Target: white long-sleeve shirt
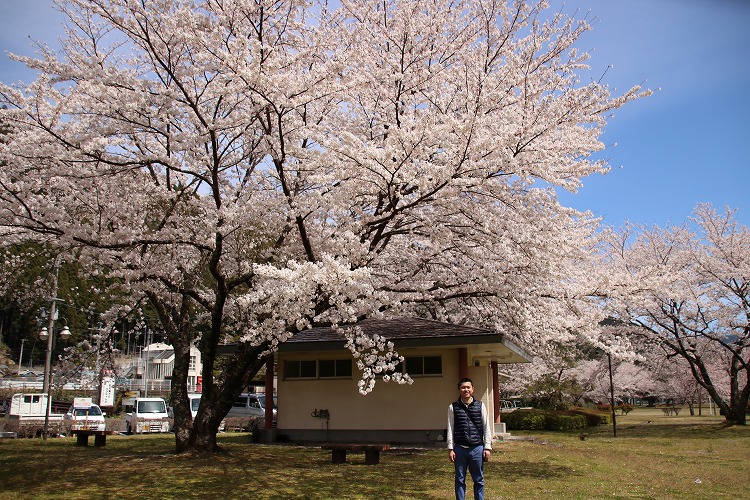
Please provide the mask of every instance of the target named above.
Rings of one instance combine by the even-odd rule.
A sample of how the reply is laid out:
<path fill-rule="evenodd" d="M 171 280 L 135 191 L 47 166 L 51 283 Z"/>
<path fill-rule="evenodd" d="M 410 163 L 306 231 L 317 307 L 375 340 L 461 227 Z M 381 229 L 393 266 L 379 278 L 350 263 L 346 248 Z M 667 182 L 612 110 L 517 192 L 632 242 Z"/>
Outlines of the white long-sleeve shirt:
<path fill-rule="evenodd" d="M 483 433 L 483 443 L 484 449 L 491 450 L 492 448 L 492 437 L 493 433 L 486 406 L 482 401 L 478 401 L 481 403 L 481 409 Z M 454 420 L 453 403 L 449 404 L 448 413 L 447 444 L 447 449 L 452 450 L 454 447 L 454 436 L 453 432 L 454 426 Z"/>

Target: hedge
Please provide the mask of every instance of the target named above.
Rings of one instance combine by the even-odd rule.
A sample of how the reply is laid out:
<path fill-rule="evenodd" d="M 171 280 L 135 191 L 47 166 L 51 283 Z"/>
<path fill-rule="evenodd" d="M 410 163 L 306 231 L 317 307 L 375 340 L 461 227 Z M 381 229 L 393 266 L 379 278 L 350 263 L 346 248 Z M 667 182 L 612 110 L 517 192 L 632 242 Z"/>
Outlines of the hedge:
<path fill-rule="evenodd" d="M 518 409 L 502 416 L 502 421 L 505 423 L 508 430 L 537 430 L 544 429 L 545 417 L 546 412 L 541 410 L 529 409 Z"/>
<path fill-rule="evenodd" d="M 534 409 L 519 409 L 502 416 L 508 430 L 541 430 L 564 431 L 578 429 L 582 429 L 591 426 L 605 424 L 608 422 L 608 416 L 602 414 L 581 409 L 570 410 L 562 412 Z"/>
<path fill-rule="evenodd" d="M 571 413 L 581 415 L 586 418 L 587 426 L 591 427 L 601 425 L 605 425 L 610 423 L 610 414 L 608 413 L 588 408 L 583 408 L 577 407 L 569 410 L 568 413 Z"/>

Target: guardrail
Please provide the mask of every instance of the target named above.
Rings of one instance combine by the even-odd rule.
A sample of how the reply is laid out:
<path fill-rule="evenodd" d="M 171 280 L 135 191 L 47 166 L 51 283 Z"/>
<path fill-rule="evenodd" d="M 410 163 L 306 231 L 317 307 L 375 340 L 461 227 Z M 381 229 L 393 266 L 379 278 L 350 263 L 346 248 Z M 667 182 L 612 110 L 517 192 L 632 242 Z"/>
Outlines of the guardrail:
<path fill-rule="evenodd" d="M 8 379 L 0 379 L 0 388 L 4 388 L 17 389 L 21 392 L 26 392 L 41 391 L 43 388 L 43 382 Z M 98 389 L 98 385 L 91 383 L 70 382 L 63 385 L 62 390 L 93 390 Z"/>
<path fill-rule="evenodd" d="M 144 391 L 169 392 L 171 389 L 171 380 L 150 380 L 146 381 L 140 380 L 122 379 L 117 379 L 116 386 L 117 390 L 133 391 Z M 19 392 L 40 392 L 43 388 L 43 382 L 11 378 L 0 378 L 0 388 L 7 388 L 16 390 Z M 64 390 L 99 390 L 98 382 L 68 382 L 61 388 Z M 194 384 L 188 384 L 188 392 L 198 392 L 198 386 Z"/>

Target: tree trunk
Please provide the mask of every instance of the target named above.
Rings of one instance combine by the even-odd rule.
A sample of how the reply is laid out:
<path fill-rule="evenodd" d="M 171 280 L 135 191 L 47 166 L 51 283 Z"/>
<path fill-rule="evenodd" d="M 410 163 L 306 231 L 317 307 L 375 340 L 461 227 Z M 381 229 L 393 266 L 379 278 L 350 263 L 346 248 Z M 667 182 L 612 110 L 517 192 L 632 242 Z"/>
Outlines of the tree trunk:
<path fill-rule="evenodd" d="M 192 414 L 188 397 L 188 387 L 187 383 L 190 361 L 190 343 L 183 340 L 174 342 L 175 361 L 172 379 L 171 399 L 174 413 L 174 429 L 176 445 L 176 451 L 180 453 L 187 451 L 190 435 L 193 424 Z"/>
<path fill-rule="evenodd" d="M 185 295 L 181 296 L 181 301 L 178 309 L 174 304 L 170 304 L 154 293 L 148 293 L 149 299 L 159 315 L 161 321 L 169 340 L 174 350 L 175 361 L 172 376 L 172 386 L 170 397 L 173 410 L 174 422 L 173 426 L 175 435 L 177 453 L 188 451 L 190 435 L 192 431 L 193 422 L 188 395 L 188 388 L 187 384 L 190 362 L 190 351 L 193 339 L 190 329 L 190 309 L 191 299 Z"/>
<path fill-rule="evenodd" d="M 186 450 L 199 454 L 210 454 L 223 451 L 217 443 L 216 437 L 220 424 L 238 397 L 265 364 L 265 358 L 260 355 L 267 349 L 267 345 L 255 346 L 246 343 L 237 345 L 235 352 L 218 362 L 214 351 L 210 351 L 204 354 L 204 383 L 208 374 L 206 370 L 206 366 L 222 365 L 221 376 L 218 380 L 204 386 L 199 410 L 194 422 Z"/>
<path fill-rule="evenodd" d="M 747 425 L 746 419 L 747 413 L 747 411 L 742 409 L 743 408 L 738 408 L 738 409 L 735 413 L 735 418 L 734 423 L 738 425 Z"/>
<path fill-rule="evenodd" d="M 746 419 L 748 407 L 748 401 L 750 394 L 750 371 L 745 363 L 736 353 L 732 358 L 730 373 L 730 407 L 732 415 L 732 420 L 735 424 L 742 425 L 746 425 Z M 740 390 L 740 375 L 745 374 L 744 387 Z M 727 420 L 729 420 L 729 414 L 727 414 Z"/>
<path fill-rule="evenodd" d="M 690 356 L 683 351 L 677 351 L 689 364 L 694 377 L 698 384 L 705 389 L 724 415 L 726 421 L 739 425 L 746 425 L 746 419 L 748 399 L 750 392 L 750 371 L 747 370 L 746 365 L 737 355 L 733 356 L 729 371 L 730 381 L 730 396 L 728 402 L 720 396 L 701 357 L 696 355 Z M 740 376 L 745 373 L 745 386 L 740 390 Z"/>
<path fill-rule="evenodd" d="M 209 412 L 202 412 L 200 410 L 193 423 L 192 429 L 186 449 L 184 450 L 203 455 L 209 455 L 221 451 L 221 448 L 218 446 L 216 438 L 218 430 L 218 423 L 214 426 L 212 420 L 209 416 Z M 202 400 L 201 406 L 204 405 Z"/>

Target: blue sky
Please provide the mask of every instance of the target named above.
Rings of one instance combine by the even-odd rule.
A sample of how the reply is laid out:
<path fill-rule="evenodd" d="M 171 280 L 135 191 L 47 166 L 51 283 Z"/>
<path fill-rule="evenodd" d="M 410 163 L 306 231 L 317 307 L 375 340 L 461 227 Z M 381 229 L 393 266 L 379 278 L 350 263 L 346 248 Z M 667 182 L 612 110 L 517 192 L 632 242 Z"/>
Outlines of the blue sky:
<path fill-rule="evenodd" d="M 597 79 L 606 71 L 603 81 L 620 94 L 636 83 L 657 90 L 653 96 L 630 104 L 615 112 L 603 136 L 607 149 L 602 153 L 613 167 L 609 174 L 589 177 L 576 195 L 561 193 L 562 203 L 602 216 L 604 225 L 620 226 L 627 220 L 640 224 L 665 226 L 684 222 L 698 202 L 710 202 L 720 209 L 726 206 L 738 209 L 737 218 L 743 225 L 750 226 L 750 92 L 750 0 L 551 0 L 552 9 L 595 19 L 593 29 L 581 38 L 578 47 L 592 53 L 591 72 L 582 74 L 582 82 Z M 53 45 L 62 33 L 59 18 L 51 8 L 51 0 L 0 0 L 0 17 L 3 21 L 0 36 L 0 80 L 6 83 L 33 78 L 21 65 L 10 62 L 5 55 L 6 50 L 27 55 L 35 52 L 29 38 Z"/>
<path fill-rule="evenodd" d="M 618 143 L 603 153 L 613 167 L 609 175 L 588 177 L 578 194 L 561 196 L 561 201 L 581 209 L 589 209 L 603 218 L 605 224 L 619 226 L 626 220 L 642 224 L 662 226 L 684 222 L 698 202 L 709 202 L 721 210 L 725 206 L 738 209 L 737 218 L 743 225 L 750 226 L 750 120 L 750 58 L 750 0 L 577 0 L 567 2 L 566 10 L 576 6 L 598 17 L 593 30 L 582 37 L 579 47 L 592 51 L 592 75 L 596 77 L 611 64 L 603 81 L 621 91 L 639 83 L 658 91 L 652 96 L 625 106 L 614 114 L 603 136 L 604 144 Z"/>

